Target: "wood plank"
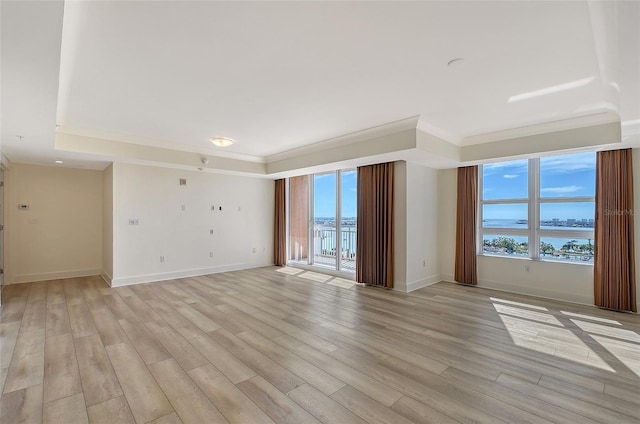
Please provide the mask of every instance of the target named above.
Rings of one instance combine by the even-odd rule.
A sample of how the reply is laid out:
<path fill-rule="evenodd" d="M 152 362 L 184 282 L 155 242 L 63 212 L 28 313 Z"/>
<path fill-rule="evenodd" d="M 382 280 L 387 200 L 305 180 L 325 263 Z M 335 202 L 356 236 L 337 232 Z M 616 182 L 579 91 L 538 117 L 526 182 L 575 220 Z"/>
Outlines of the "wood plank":
<path fill-rule="evenodd" d="M 417 401 L 412 398 L 407 396 L 404 396 L 392 405 L 391 409 L 395 412 L 411 421 L 418 423 L 458 424 L 460 422 L 442 413 L 437 410 Z"/>
<path fill-rule="evenodd" d="M 140 356 L 146 364 L 149 364 L 167 359 L 171 356 L 158 340 L 150 333 L 145 325 L 139 321 L 133 322 L 126 320 L 119 320 L 120 326 L 123 328 L 132 344 L 135 348 Z"/>
<path fill-rule="evenodd" d="M 46 424 L 72 423 L 77 424 L 88 424 L 88 418 L 84 400 L 82 393 L 78 393 L 78 394 L 57 400 L 44 405 L 43 416 L 43 423 Z"/>
<path fill-rule="evenodd" d="M 186 327 L 179 329 L 182 335 L 207 359 L 231 381 L 235 384 L 248 379 L 256 375 L 256 372 L 246 365 L 208 335 L 199 330 L 194 331 Z"/>
<path fill-rule="evenodd" d="M 261 410 L 243 393 L 220 372 L 213 365 L 209 364 L 189 371 L 189 374 L 194 381 L 205 394 L 230 423 L 235 424 L 253 423 L 258 424 L 273 424 L 273 421 Z"/>
<path fill-rule="evenodd" d="M 174 359 L 168 359 L 151 364 L 149 368 L 162 389 L 167 395 L 172 405 L 181 419 L 185 424 L 216 423 L 229 423 L 187 374 L 182 369 Z"/>
<path fill-rule="evenodd" d="M 88 407 L 87 409 L 89 421 L 90 424 L 136 424 L 135 420 L 125 399 L 123 396 L 122 396 Z"/>
<path fill-rule="evenodd" d="M 91 406 L 123 395 L 123 393 L 105 349 L 98 335 L 89 335 L 75 340 L 77 358 L 85 399 L 87 406 Z"/>
<path fill-rule="evenodd" d="M 357 388 L 379 402 L 389 407 L 403 395 L 401 393 L 380 382 L 345 364 L 294 339 L 288 336 L 282 336 L 273 340 L 283 347 L 300 356 L 309 359 L 318 367 L 344 382 Z"/>
<path fill-rule="evenodd" d="M 93 318 L 97 331 L 100 336 L 102 341 L 105 346 L 126 342 L 128 341 L 125 333 L 113 315 L 111 311 L 101 298 L 87 300 L 87 305 Z"/>
<path fill-rule="evenodd" d="M 169 353 L 180 365 L 186 371 L 207 364 L 208 362 L 197 349 L 192 346 L 184 337 L 174 330 L 167 324 L 163 321 L 159 322 L 151 321 L 144 324 L 159 341 Z"/>
<path fill-rule="evenodd" d="M 0 399 L 0 423 L 23 424 L 30 424 L 42 422 L 42 416 L 43 404 L 42 400 L 43 392 L 43 385 L 35 385 L 8 393 L 4 393 Z"/>
<path fill-rule="evenodd" d="M 71 330 L 74 338 L 79 338 L 98 333 L 89 310 L 85 302 L 72 305 L 67 305 L 70 321 Z"/>
<path fill-rule="evenodd" d="M 257 405 L 274 421 L 279 424 L 303 424 L 310 423 L 317 424 L 321 422 L 319 421 L 288 397 L 266 381 L 261 376 L 256 376 L 237 385 L 239 389 Z"/>
<path fill-rule="evenodd" d="M 270 340 L 252 331 L 238 333 L 237 336 L 278 363 L 282 366 L 288 369 L 302 379 L 326 395 L 330 395 L 346 385 L 345 383 L 300 357 L 282 347 Z"/>
<path fill-rule="evenodd" d="M 128 403 L 137 422 L 147 422 L 168 414 L 174 411 L 166 397 L 132 346 L 127 343 L 124 343 L 105 347 Z"/>
<path fill-rule="evenodd" d="M 330 396 L 331 398 L 355 414 L 371 424 L 412 424 L 410 421 L 363 394 L 350 386 L 346 386 Z"/>
<path fill-rule="evenodd" d="M 282 392 L 285 393 L 305 383 L 304 381 L 276 363 L 271 359 L 226 330 L 221 328 L 219 330 L 208 333 L 211 337 L 240 360 L 255 371 Z"/>
<path fill-rule="evenodd" d="M 47 337 L 45 347 L 44 384 L 44 397 L 43 402 L 48 403 L 52 401 L 74 395 L 82 392 L 82 388 L 73 339 L 70 333 L 57 336 Z"/>
<path fill-rule="evenodd" d="M 12 321 L 8 322 L 0 323 L 0 368 L 5 369 L 9 367 L 17 339 L 21 323 L 20 321 Z"/>
<path fill-rule="evenodd" d="M 49 337 L 70 333 L 71 329 L 69 321 L 69 317 L 66 303 L 56 303 L 52 304 L 47 304 L 46 331 L 46 336 Z"/>
<path fill-rule="evenodd" d="M 366 424 L 366 422 L 332 399 L 311 386 L 306 384 L 296 388 L 287 394 L 292 399 L 298 404 L 314 416 L 324 424 L 340 424 L 345 423 L 362 424 Z"/>

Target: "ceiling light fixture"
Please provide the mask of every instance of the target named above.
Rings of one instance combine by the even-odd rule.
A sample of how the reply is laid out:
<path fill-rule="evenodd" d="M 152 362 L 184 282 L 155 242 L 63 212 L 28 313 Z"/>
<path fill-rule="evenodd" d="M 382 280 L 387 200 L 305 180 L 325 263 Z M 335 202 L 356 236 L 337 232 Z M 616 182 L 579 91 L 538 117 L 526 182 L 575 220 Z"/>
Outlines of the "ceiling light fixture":
<path fill-rule="evenodd" d="M 595 79 L 595 77 L 588 77 L 585 78 L 545 88 L 529 92 L 523 93 L 510 97 L 508 101 L 510 103 L 523 100 L 569 90 L 581 87 L 587 85 Z"/>
<path fill-rule="evenodd" d="M 227 147 L 235 143 L 236 142 L 232 139 L 227 137 L 211 137 L 209 140 L 210 142 L 219 147 Z"/>
<path fill-rule="evenodd" d="M 61 160 L 55 160 L 54 162 L 57 164 L 62 164 L 65 163 Z"/>

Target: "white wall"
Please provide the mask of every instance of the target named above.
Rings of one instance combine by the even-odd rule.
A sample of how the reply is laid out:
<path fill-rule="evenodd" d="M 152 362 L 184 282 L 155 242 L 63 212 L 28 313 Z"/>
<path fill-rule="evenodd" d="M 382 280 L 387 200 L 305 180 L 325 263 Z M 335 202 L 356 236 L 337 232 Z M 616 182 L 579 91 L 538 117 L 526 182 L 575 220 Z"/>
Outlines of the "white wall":
<path fill-rule="evenodd" d="M 394 206 L 394 235 L 395 260 L 394 285 L 396 290 L 403 291 L 411 291 L 440 281 L 440 277 L 438 257 L 438 209 L 437 205 L 438 185 L 438 172 L 433 169 L 413 163 L 400 161 L 395 163 Z"/>
<path fill-rule="evenodd" d="M 394 289 L 401 291 L 406 291 L 407 273 L 406 265 L 407 251 L 407 165 L 405 161 L 396 161 L 394 164 L 394 203 L 393 220 L 394 242 Z"/>
<path fill-rule="evenodd" d="M 102 171 L 96 171 L 40 166 L 13 164 L 9 173 L 6 202 L 8 237 L 7 250 L 11 250 L 7 264 L 8 280 L 13 283 L 37 281 L 99 274 L 102 266 Z M 29 210 L 18 210 L 18 204 L 29 204 Z"/>
<path fill-rule="evenodd" d="M 113 275 L 113 165 L 111 165 L 103 171 L 103 213 L 102 236 L 102 275 L 104 279 L 110 283 Z"/>
<path fill-rule="evenodd" d="M 505 258 L 486 256 L 478 256 L 478 286 L 592 305 L 594 301 L 593 288 L 593 267 L 589 265 L 538 261 L 526 259 Z M 440 220 L 439 227 L 440 270 L 443 280 L 453 282 L 455 250 L 456 181 L 456 169 L 439 170 L 439 185 L 438 204 Z M 635 209 L 640 211 L 640 149 L 634 149 L 634 187 Z M 636 287 L 640 289 L 640 219 L 636 215 L 635 230 L 636 260 Z M 637 291 L 639 305 L 640 303 L 640 292 Z M 530 268 L 528 273 L 526 267 Z"/>
<path fill-rule="evenodd" d="M 269 265 L 273 263 L 274 184 L 272 180 L 115 163 L 113 167 L 113 286 L 175 278 Z M 187 178 L 187 186 L 179 186 L 179 178 Z M 139 220 L 139 225 L 129 225 L 130 219 Z M 165 256 L 165 262 L 160 261 L 161 256 Z M 210 210 L 212 205 L 216 207 L 215 211 Z"/>
<path fill-rule="evenodd" d="M 407 162 L 407 256 L 406 261 L 407 277 L 407 292 L 440 281 L 440 273 L 438 259 L 438 204 L 436 200 L 438 193 L 438 171 L 427 167 Z"/>

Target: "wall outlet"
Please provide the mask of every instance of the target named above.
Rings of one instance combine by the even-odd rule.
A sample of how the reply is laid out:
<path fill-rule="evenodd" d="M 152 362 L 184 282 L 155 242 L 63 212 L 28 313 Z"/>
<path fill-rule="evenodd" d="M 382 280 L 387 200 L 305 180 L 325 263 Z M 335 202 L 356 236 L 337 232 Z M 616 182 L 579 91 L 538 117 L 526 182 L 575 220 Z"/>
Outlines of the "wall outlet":
<path fill-rule="evenodd" d="M 214 257 L 214 252 L 209 252 L 209 257 L 212 258 Z"/>
<path fill-rule="evenodd" d="M 216 209 L 215 205 L 211 205 L 211 211 L 215 211 Z"/>
<path fill-rule="evenodd" d="M 182 204 L 181 206 L 181 210 L 184 211 L 186 210 L 186 205 Z"/>
<path fill-rule="evenodd" d="M 210 235 L 213 235 L 214 233 L 214 229 L 210 229 Z"/>
<path fill-rule="evenodd" d="M 239 213 L 241 210 L 241 206 L 238 206 L 237 209 Z"/>
<path fill-rule="evenodd" d="M 255 255 L 256 251 L 256 248 L 255 247 L 252 249 L 252 253 L 254 253 Z"/>
<path fill-rule="evenodd" d="M 132 226 L 138 226 L 139 224 L 139 219 L 129 219 L 129 225 Z"/>
<path fill-rule="evenodd" d="M 160 262 L 166 262 L 166 260 L 165 256 L 160 256 Z"/>

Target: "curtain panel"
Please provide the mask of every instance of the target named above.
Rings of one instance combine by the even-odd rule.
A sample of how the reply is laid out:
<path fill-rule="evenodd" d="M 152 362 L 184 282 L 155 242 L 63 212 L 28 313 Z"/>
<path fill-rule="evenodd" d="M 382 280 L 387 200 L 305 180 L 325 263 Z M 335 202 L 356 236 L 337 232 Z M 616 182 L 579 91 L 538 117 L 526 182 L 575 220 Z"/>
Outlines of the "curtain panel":
<path fill-rule="evenodd" d="M 468 167 L 460 167 L 457 171 L 457 202 L 456 225 L 456 241 L 455 268 L 454 274 L 455 281 L 466 284 L 477 285 L 476 242 L 477 228 L 478 188 L 478 166 L 470 166 Z"/>
<path fill-rule="evenodd" d="M 394 261 L 393 230 L 393 207 L 394 163 L 384 163 L 357 168 L 357 217 L 356 280 L 361 283 L 389 288 L 393 288 Z"/>
<path fill-rule="evenodd" d="M 594 293 L 595 305 L 608 309 L 637 312 L 635 277 L 634 226 L 632 149 L 617 150 L 598 152 L 596 166 L 596 198 L 594 263 Z"/>
<path fill-rule="evenodd" d="M 285 179 L 279 179 L 275 181 L 275 203 L 274 226 L 274 264 L 278 266 L 283 266 L 287 264 L 286 251 L 286 211 L 285 192 L 286 188 L 285 183 Z"/>

